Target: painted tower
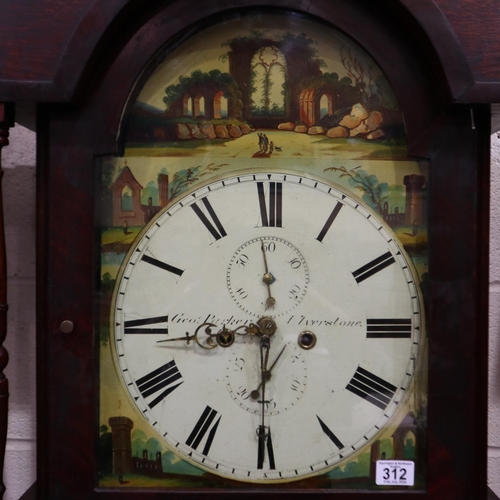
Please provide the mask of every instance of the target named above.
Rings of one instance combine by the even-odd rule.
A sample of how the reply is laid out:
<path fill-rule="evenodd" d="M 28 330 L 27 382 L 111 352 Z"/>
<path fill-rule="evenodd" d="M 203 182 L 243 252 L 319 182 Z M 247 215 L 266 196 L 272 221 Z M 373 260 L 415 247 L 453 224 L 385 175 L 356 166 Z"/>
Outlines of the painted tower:
<path fill-rule="evenodd" d="M 404 177 L 404 184 L 406 188 L 405 222 L 408 225 L 421 225 L 423 222 L 423 188 L 426 178 L 420 175 L 412 174 Z"/>
<path fill-rule="evenodd" d="M 131 431 L 133 427 L 133 421 L 126 417 L 110 417 L 108 422 L 112 430 L 113 470 L 114 475 L 115 474 L 132 472 Z"/>
<path fill-rule="evenodd" d="M 167 174 L 158 174 L 158 203 L 160 207 L 165 207 L 168 203 L 169 199 L 168 192 L 168 188 L 169 182 Z"/>
<path fill-rule="evenodd" d="M 376 464 L 377 462 L 380 458 L 380 440 L 379 440 L 372 442 L 370 453 L 370 477 L 374 479 L 376 478 Z"/>

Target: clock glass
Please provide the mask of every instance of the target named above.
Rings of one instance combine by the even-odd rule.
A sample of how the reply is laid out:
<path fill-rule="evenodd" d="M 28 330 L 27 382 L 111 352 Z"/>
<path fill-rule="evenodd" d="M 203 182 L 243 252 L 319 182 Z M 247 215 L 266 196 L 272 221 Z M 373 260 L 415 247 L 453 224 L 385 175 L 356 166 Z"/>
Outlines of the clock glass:
<path fill-rule="evenodd" d="M 402 112 L 383 72 L 362 48 L 331 27 L 288 12 L 254 12 L 217 21 L 171 48 L 168 43 L 149 63 L 126 104 L 120 138 L 124 154 L 96 159 L 100 197 L 96 213 L 100 224 L 98 297 L 100 312 L 98 324 L 100 407 L 97 425 L 97 486 L 105 488 L 156 488 L 313 489 L 425 489 L 426 369 L 425 287 L 427 276 L 427 163 L 408 158 Z M 377 470 L 383 462 L 392 475 L 396 462 L 408 468 L 383 482 Z"/>

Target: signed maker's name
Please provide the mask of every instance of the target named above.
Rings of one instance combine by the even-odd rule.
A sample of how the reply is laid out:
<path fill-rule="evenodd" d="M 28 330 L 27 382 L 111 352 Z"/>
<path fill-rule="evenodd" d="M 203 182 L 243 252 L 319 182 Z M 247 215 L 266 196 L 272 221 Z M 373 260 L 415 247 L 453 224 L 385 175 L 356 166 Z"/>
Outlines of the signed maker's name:
<path fill-rule="evenodd" d="M 178 313 L 169 318 L 169 323 L 174 324 L 191 324 L 212 323 L 216 325 L 237 326 L 247 325 L 257 320 L 254 319 L 242 319 L 234 316 L 224 317 L 213 314 L 209 314 L 206 316 L 191 317 L 182 313 Z M 283 318 L 283 324 L 298 326 L 330 326 L 343 327 L 358 328 L 363 326 L 364 321 L 345 318 L 339 316 L 329 319 L 315 319 L 301 315 L 290 315 Z"/>

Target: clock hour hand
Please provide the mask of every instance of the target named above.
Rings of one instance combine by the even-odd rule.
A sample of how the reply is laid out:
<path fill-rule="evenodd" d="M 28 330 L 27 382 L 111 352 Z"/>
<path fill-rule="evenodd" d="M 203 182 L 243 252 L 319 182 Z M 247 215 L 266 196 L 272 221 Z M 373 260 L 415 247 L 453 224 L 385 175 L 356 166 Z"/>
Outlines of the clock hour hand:
<path fill-rule="evenodd" d="M 277 362 L 280 358 L 284 351 L 287 345 L 288 344 L 285 344 L 272 364 L 269 368 L 265 373 L 263 378 L 264 378 L 266 382 L 270 380 L 272 371 Z M 253 390 L 250 394 L 250 398 L 254 400 L 256 400 L 259 398 L 260 394 L 259 390 L 262 386 L 263 382 L 262 379 L 259 385 L 256 390 Z"/>

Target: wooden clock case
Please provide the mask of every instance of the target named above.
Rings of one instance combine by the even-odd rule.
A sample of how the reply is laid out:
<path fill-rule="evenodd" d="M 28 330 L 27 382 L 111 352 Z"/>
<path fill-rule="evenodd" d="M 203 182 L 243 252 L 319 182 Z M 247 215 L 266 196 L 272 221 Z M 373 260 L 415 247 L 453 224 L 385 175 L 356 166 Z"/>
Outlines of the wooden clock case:
<path fill-rule="evenodd" d="M 0 82 L 1 101 L 33 100 L 39 102 L 38 113 L 38 385 L 38 465 L 37 498 L 57 499 L 110 498 L 164 498 L 166 494 L 159 491 L 140 492 L 95 490 L 96 413 L 98 408 L 97 349 L 94 334 L 95 303 L 94 296 L 96 232 L 94 222 L 94 156 L 122 153 L 121 118 L 128 98 L 146 63 L 167 42 L 175 46 L 186 36 L 228 15 L 242 15 L 256 9 L 285 9 L 330 23 L 358 42 L 381 66 L 394 90 L 405 117 L 410 155 L 430 159 L 430 299 L 426 305 L 429 337 L 428 489 L 419 497 L 433 500 L 486 498 L 487 332 L 490 103 L 500 96 L 500 87 L 484 59 L 473 69 L 470 55 L 482 51 L 482 41 L 471 42 L 472 26 L 465 26 L 469 2 L 462 2 L 454 15 L 455 3 L 448 1 L 435 2 L 342 0 L 291 1 L 233 0 L 140 2 L 121 0 L 86 2 L 82 0 L 61 5 L 60 26 L 68 25 L 72 7 L 81 17 L 45 85 L 36 85 L 24 69 L 12 63 L 6 67 L 23 86 Z M 331 497 L 365 499 L 385 494 L 337 490 Z M 278 494 L 255 489 L 239 496 L 273 498 Z M 60 324 L 67 319 L 75 324 L 72 333 L 61 333 Z M 177 492 L 168 498 L 195 497 L 194 492 Z M 407 499 L 412 493 L 390 493 L 392 499 Z M 44 56 L 46 75 L 52 70 L 48 51 Z M 16 7 L 2 7 L 15 19 Z M 210 491 L 211 495 L 230 496 L 226 491 Z M 325 496 L 317 492 L 306 495 L 312 499 Z M 59 33 L 48 44 L 55 47 Z M 481 84 L 481 75 L 491 81 Z M 455 34 L 461 29 L 462 39 Z"/>

